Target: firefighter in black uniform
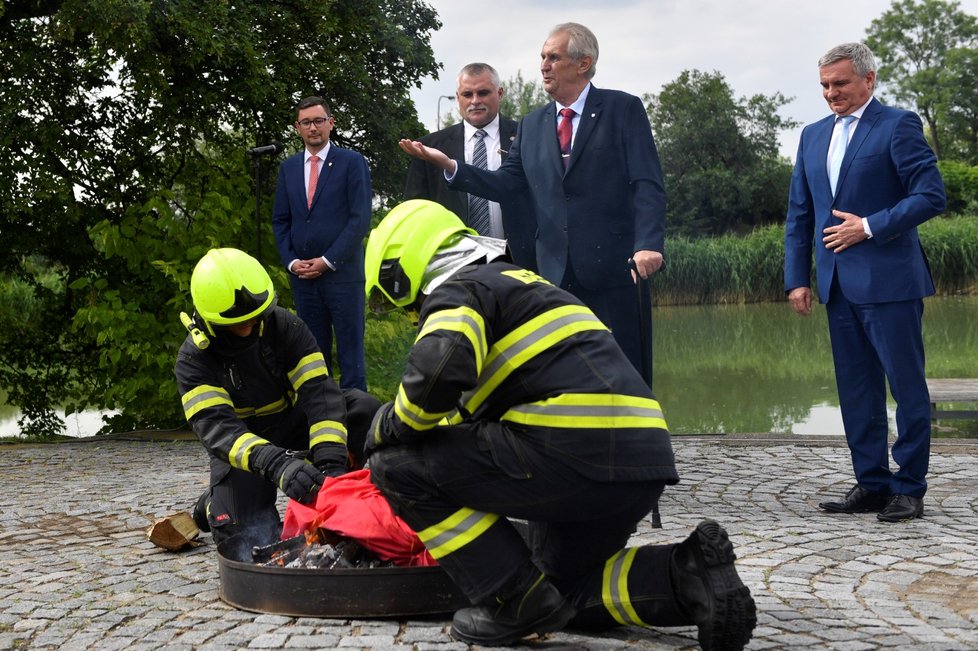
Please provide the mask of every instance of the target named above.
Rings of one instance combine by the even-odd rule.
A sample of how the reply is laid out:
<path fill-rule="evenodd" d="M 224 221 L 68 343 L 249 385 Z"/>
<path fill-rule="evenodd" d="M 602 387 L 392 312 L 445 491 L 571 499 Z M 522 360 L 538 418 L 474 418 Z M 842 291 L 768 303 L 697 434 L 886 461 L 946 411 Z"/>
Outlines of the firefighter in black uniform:
<path fill-rule="evenodd" d="M 449 211 L 431 201 L 414 200 L 397 205 L 370 235 L 365 255 L 368 301 L 403 307 L 417 313 L 419 329 L 395 400 L 379 408 L 364 448 L 373 480 L 405 521 L 416 530 L 429 551 L 474 604 L 454 614 L 451 632 L 457 640 L 487 646 L 509 645 L 529 634 L 557 630 L 569 623 L 577 627 L 696 625 L 703 649 L 742 649 L 750 638 L 756 620 L 754 601 L 735 571 L 733 547 L 721 525 L 707 520 L 680 544 L 625 548 L 626 542 L 657 501 L 665 485 L 679 482 L 670 439 L 658 401 L 615 343 L 611 333 L 579 300 L 533 273 L 496 259 L 504 254 L 504 242 L 478 236 Z M 507 517 L 528 521 L 526 540 Z"/>
<path fill-rule="evenodd" d="M 276 487 L 291 498 L 307 504 L 313 500 L 325 477 L 339 475 L 357 465 L 365 434 L 380 403 L 367 393 L 354 389 L 342 391 L 329 375 L 324 358 L 308 328 L 296 315 L 276 305 L 276 295 L 269 275 L 256 259 L 237 249 L 210 249 L 196 265 L 191 281 L 194 316 L 180 315 L 189 333 L 178 353 L 175 371 L 185 415 L 209 454 L 211 470 L 210 487 L 197 502 L 193 517 L 201 531 L 211 531 L 216 543 L 247 529 L 263 542 L 274 540 L 281 531 L 281 520 L 276 505 Z"/>

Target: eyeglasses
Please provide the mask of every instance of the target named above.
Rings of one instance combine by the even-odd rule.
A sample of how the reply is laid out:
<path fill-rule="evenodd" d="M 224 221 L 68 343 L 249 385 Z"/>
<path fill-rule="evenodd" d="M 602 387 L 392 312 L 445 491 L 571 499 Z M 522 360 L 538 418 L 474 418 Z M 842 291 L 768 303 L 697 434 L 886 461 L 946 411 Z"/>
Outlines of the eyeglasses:
<path fill-rule="evenodd" d="M 331 118 L 327 117 L 318 117 L 313 119 L 304 119 L 298 122 L 298 125 L 303 128 L 307 129 L 314 125 L 317 127 L 321 127 Z"/>

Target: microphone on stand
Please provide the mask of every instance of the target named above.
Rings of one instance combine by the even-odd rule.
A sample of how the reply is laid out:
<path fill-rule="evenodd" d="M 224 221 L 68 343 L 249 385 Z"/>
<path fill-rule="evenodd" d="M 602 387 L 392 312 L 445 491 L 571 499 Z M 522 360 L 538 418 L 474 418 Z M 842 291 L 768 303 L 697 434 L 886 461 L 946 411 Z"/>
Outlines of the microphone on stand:
<path fill-rule="evenodd" d="M 275 141 L 271 144 L 263 146 L 257 146 L 246 150 L 249 155 L 253 156 L 260 156 L 269 154 L 274 155 L 281 153 L 284 149 L 284 147 L 281 142 Z"/>

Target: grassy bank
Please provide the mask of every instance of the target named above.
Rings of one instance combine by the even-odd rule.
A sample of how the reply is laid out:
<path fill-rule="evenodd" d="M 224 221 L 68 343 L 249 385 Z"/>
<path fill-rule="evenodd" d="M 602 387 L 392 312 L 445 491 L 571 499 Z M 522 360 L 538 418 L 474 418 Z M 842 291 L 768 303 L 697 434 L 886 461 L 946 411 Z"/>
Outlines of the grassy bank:
<path fill-rule="evenodd" d="M 784 300 L 782 267 L 784 258 L 784 227 L 779 225 L 758 229 L 746 237 L 730 236 L 697 239 L 667 238 L 666 269 L 654 278 L 654 302 L 659 305 L 687 305 L 764 302 Z M 938 294 L 978 293 L 978 220 L 974 216 L 931 219 L 919 228 L 921 242 L 928 257 Z"/>

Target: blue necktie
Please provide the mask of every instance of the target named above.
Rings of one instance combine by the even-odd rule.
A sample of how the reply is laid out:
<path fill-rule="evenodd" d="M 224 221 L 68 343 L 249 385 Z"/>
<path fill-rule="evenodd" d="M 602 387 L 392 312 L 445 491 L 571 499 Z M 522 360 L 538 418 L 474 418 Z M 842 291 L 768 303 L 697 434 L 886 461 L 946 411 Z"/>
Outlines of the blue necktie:
<path fill-rule="evenodd" d="M 469 226 L 476 230 L 480 235 L 490 236 L 490 211 L 487 199 L 473 195 L 469 195 Z M 486 131 L 480 129 L 475 132 L 476 139 L 473 153 L 472 164 L 481 169 L 487 169 L 487 154 L 485 142 Z"/>
<path fill-rule="evenodd" d="M 841 132 L 833 150 L 832 156 L 829 169 L 829 177 L 830 185 L 833 196 L 836 194 L 836 186 L 847 146 L 849 138 L 850 125 L 855 120 L 854 116 L 850 115 L 839 118 L 842 124 Z"/>

